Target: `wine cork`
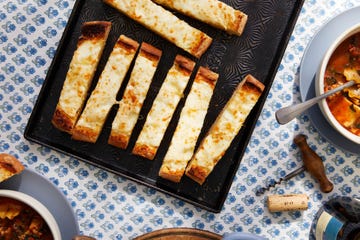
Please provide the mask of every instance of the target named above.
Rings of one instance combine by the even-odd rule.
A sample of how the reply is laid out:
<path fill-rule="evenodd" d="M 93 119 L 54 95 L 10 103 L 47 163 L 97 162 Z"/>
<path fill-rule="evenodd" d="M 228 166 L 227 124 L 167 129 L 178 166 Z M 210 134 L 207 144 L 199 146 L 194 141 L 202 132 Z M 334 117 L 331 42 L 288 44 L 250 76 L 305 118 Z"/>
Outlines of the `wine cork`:
<path fill-rule="evenodd" d="M 272 195 L 268 196 L 267 202 L 269 211 L 272 212 L 286 211 L 305 210 L 308 208 L 308 203 L 309 197 L 305 194 L 290 194 L 286 195 Z"/>

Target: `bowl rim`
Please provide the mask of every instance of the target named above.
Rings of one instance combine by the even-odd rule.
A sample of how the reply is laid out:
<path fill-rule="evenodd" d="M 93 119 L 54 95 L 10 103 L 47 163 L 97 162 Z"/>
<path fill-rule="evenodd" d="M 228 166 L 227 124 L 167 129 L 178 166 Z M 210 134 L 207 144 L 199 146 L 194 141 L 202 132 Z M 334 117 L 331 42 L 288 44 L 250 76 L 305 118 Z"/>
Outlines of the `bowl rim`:
<path fill-rule="evenodd" d="M 54 217 L 48 209 L 39 201 L 33 197 L 25 193 L 20 192 L 14 190 L 0 189 L 0 197 L 6 197 L 14 199 L 19 201 L 29 206 L 35 210 L 45 221 L 50 229 L 51 232 L 53 236 L 54 240 L 61 240 L 61 233 L 58 225 L 57 222 Z"/>
<path fill-rule="evenodd" d="M 343 31 L 333 42 L 325 53 L 320 65 L 316 74 L 316 80 L 315 89 L 316 97 L 324 93 L 324 77 L 326 68 L 329 60 L 333 53 L 336 49 L 344 40 L 353 35 L 360 32 L 360 23 L 358 23 Z M 341 134 L 348 139 L 357 144 L 360 144 L 360 137 L 353 133 L 348 130 L 339 123 L 336 119 L 331 112 L 325 98 L 318 103 L 320 109 L 322 113 L 330 124 Z"/>

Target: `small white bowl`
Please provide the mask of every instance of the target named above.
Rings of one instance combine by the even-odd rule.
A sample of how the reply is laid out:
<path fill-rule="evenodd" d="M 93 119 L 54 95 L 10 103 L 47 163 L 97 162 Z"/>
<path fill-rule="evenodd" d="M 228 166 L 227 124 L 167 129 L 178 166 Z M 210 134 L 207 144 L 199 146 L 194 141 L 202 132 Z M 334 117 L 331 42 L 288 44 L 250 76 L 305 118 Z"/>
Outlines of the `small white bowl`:
<path fill-rule="evenodd" d="M 349 37 L 359 32 L 360 32 L 360 24 L 356 24 L 344 31 L 332 44 L 327 50 L 318 69 L 316 76 L 315 82 L 315 86 L 316 96 L 320 95 L 324 93 L 324 77 L 326 68 L 331 57 L 333 53 L 340 44 Z M 327 103 L 326 99 L 319 102 L 319 106 L 324 116 L 331 125 L 341 134 L 348 139 L 352 141 L 357 144 L 360 144 L 360 136 L 354 134 L 341 125 L 336 119 L 331 112 Z"/>
<path fill-rule="evenodd" d="M 48 209 L 40 202 L 31 196 L 24 193 L 12 190 L 0 190 L 0 197 L 5 197 L 20 201 L 21 202 L 29 206 L 35 210 L 45 221 L 49 227 L 52 234 L 54 240 L 61 240 L 61 233 L 58 225 L 55 219 Z"/>

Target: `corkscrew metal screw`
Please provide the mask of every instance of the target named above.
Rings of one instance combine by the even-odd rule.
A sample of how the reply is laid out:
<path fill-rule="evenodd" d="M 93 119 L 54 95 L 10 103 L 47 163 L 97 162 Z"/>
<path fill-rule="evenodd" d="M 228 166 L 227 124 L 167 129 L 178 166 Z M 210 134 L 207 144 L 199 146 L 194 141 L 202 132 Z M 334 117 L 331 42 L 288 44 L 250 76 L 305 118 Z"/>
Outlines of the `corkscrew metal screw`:
<path fill-rule="evenodd" d="M 333 184 L 327 179 L 325 172 L 325 168 L 323 164 L 322 160 L 308 145 L 306 141 L 306 136 L 302 134 L 298 134 L 294 139 L 295 144 L 297 144 L 300 149 L 302 154 L 303 166 L 290 173 L 284 177 L 279 179 L 280 180 L 270 184 L 266 187 L 261 188 L 256 191 L 256 195 L 259 196 L 269 189 L 277 184 L 279 184 L 283 181 L 288 180 L 306 170 L 319 182 L 321 191 L 326 193 L 331 192 L 333 188 Z"/>
<path fill-rule="evenodd" d="M 275 185 L 279 184 L 283 181 L 288 181 L 290 179 L 303 172 L 306 170 L 304 166 L 303 166 L 299 168 L 286 175 L 285 177 L 279 179 L 279 180 L 272 183 L 268 185 L 266 186 L 268 187 L 263 187 L 259 189 L 256 191 L 256 195 L 259 196 L 265 193 L 265 191 L 268 191 L 271 187 L 275 187 Z"/>

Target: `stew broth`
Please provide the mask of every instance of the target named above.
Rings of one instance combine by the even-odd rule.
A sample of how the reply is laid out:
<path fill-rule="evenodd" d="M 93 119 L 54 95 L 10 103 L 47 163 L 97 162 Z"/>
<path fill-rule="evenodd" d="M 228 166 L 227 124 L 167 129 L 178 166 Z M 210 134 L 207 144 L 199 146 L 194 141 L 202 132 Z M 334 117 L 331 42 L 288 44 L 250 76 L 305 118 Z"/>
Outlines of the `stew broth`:
<path fill-rule="evenodd" d="M 355 75 L 360 76 L 360 33 L 356 33 L 345 40 L 335 50 L 330 59 L 325 72 L 324 85 L 324 92 L 328 91 L 341 85 L 348 81 L 344 75 L 344 71 L 349 69 L 355 73 Z M 337 121 L 345 128 L 354 134 L 360 136 L 360 84 L 355 84 L 355 85 L 331 96 L 326 100 L 330 110 Z"/>
<path fill-rule="evenodd" d="M 19 201 L 10 198 L 4 197 L 0 197 L 0 240 L 12 240 L 16 239 L 23 240 L 52 240 L 53 238 L 50 230 L 47 224 L 44 220 L 34 209 L 27 205 Z"/>

